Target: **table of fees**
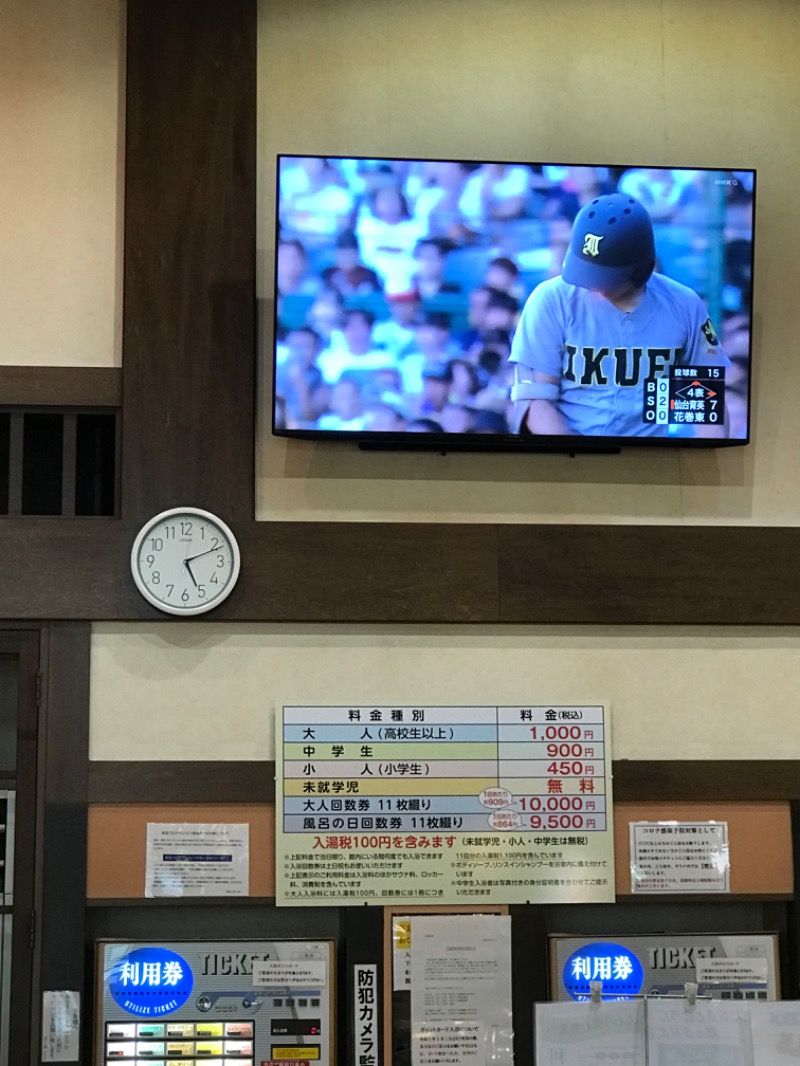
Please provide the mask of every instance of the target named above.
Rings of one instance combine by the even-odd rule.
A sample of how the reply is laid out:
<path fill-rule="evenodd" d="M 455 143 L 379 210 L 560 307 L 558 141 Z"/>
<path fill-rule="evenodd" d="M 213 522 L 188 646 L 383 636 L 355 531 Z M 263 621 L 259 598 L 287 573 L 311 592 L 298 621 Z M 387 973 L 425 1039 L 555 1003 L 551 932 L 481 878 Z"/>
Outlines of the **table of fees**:
<path fill-rule="evenodd" d="M 604 706 L 546 706 L 316 707 L 284 707 L 282 730 L 283 828 L 284 834 L 377 831 L 395 832 L 480 833 L 489 830 L 605 832 L 607 825 L 607 785 L 610 778 L 610 752 L 606 751 L 607 723 Z"/>

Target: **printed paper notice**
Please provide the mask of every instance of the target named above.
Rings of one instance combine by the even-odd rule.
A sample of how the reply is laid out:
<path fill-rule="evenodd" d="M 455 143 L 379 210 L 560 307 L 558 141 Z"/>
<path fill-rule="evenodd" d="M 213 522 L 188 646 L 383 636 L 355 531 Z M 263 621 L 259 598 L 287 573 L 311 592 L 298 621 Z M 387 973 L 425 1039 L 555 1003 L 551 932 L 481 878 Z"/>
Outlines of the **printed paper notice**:
<path fill-rule="evenodd" d="M 631 874 L 631 890 L 634 894 L 657 893 L 724 893 L 730 891 L 729 880 L 730 869 L 727 822 L 630 822 Z"/>
<path fill-rule="evenodd" d="M 277 902 L 282 905 L 526 903 L 612 903 L 615 897 L 609 717 L 605 706 L 285 707 L 278 721 L 276 772 Z"/>
<path fill-rule="evenodd" d="M 149 898 L 191 896 L 247 896 L 249 892 L 249 824 L 147 823 L 146 877 L 145 896 Z"/>
<path fill-rule="evenodd" d="M 325 960 L 296 960 L 286 961 L 269 959 L 253 961 L 253 985 L 257 987 L 280 987 L 325 986 L 327 982 L 327 965 Z"/>
<path fill-rule="evenodd" d="M 789 1001 L 758 1005 L 752 1009 L 750 1014 L 754 1061 L 760 1066 L 794 1066 L 800 1059 L 800 1003 Z"/>
<path fill-rule="evenodd" d="M 80 994 L 76 991 L 44 991 L 42 999 L 42 1062 L 79 1062 L 80 1018 Z"/>
<path fill-rule="evenodd" d="M 672 1000 L 655 998 L 647 1002 L 648 1066 L 753 1066 L 749 1005 L 740 1003 L 697 1000 L 694 1006 L 684 999 Z"/>
<path fill-rule="evenodd" d="M 769 975 L 769 966 L 766 958 L 698 958 L 696 962 L 696 979 L 698 984 L 705 985 L 721 984 L 736 987 L 760 987 L 767 988 Z"/>
<path fill-rule="evenodd" d="M 511 1008 L 511 979 L 510 918 L 495 916 L 436 916 L 413 917 L 412 964 L 414 978 L 411 993 L 412 1066 L 513 1066 L 513 1026 Z"/>
<path fill-rule="evenodd" d="M 646 1066 L 645 1029 L 645 1007 L 642 1001 L 594 1004 L 552 1003 L 536 1003 L 535 1011 L 536 1066 L 605 1066 L 609 1063 L 623 1062 L 632 1066 Z"/>

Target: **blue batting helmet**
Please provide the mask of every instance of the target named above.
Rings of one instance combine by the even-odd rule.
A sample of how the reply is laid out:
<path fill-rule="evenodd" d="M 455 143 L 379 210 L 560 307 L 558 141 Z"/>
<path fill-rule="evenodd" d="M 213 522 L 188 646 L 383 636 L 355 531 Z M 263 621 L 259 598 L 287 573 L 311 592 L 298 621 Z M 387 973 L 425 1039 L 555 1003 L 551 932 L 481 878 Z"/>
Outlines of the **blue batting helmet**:
<path fill-rule="evenodd" d="M 628 195 L 614 193 L 596 198 L 582 208 L 576 217 L 561 276 L 570 284 L 601 291 L 610 291 L 630 281 L 643 286 L 653 272 L 656 257 L 653 227 L 649 214 L 643 205 Z"/>

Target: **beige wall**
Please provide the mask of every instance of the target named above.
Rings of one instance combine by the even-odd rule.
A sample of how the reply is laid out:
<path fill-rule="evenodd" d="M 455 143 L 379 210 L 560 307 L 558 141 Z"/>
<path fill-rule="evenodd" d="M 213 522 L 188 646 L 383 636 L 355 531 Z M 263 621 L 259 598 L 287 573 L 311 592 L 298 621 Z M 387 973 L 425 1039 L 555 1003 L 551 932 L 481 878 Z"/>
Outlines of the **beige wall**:
<path fill-rule="evenodd" d="M 361 454 L 351 445 L 321 445 L 262 437 L 258 453 L 258 517 L 268 519 L 713 523 L 800 524 L 800 420 L 793 411 L 800 391 L 800 301 L 795 294 L 796 250 L 800 245 L 795 146 L 800 140 L 796 71 L 800 62 L 800 7 L 795 0 L 499 0 L 335 0 L 262 0 L 260 35 L 259 288 L 264 298 L 272 287 L 274 160 L 276 152 L 550 160 L 757 167 L 759 172 L 754 339 L 754 445 L 723 451 L 675 454 L 630 451 L 621 457 L 422 456 Z M 272 306 L 264 299 L 265 349 L 270 343 Z M 263 376 L 260 393 L 266 397 L 271 383 Z"/>
<path fill-rule="evenodd" d="M 797 677 L 800 672 L 800 634 L 793 630 L 703 630 L 644 627 L 422 627 L 276 626 L 176 622 L 150 625 L 97 624 L 92 631 L 90 756 L 94 760 L 260 760 L 274 758 L 275 708 L 287 704 L 327 705 L 344 703 L 493 705 L 545 702 L 608 702 L 612 716 L 614 758 L 620 759 L 794 759 L 800 750 L 800 716 L 797 712 Z"/>
<path fill-rule="evenodd" d="M 0 271 L 0 365 L 114 366 L 120 363 L 119 315 L 118 223 L 122 200 L 118 191 L 120 123 L 121 0 L 2 0 L 0 7 Z"/>

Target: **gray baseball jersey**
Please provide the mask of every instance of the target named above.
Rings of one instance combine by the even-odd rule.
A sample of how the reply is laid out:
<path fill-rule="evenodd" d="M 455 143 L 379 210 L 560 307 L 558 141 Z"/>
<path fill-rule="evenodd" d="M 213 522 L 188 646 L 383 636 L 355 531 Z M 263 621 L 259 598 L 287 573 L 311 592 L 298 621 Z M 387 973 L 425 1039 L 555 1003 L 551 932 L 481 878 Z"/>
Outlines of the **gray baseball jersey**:
<path fill-rule="evenodd" d="M 674 432 L 685 433 L 688 427 L 668 427 L 644 420 L 645 383 L 669 376 L 671 366 L 728 366 L 728 360 L 713 329 L 704 303 L 693 290 L 655 272 L 647 283 L 641 303 L 631 312 L 622 311 L 599 293 L 569 284 L 559 277 L 543 282 L 532 292 L 525 305 L 512 344 L 510 361 L 559 379 L 560 396 L 555 402 L 571 433 L 614 437 L 662 435 Z"/>

